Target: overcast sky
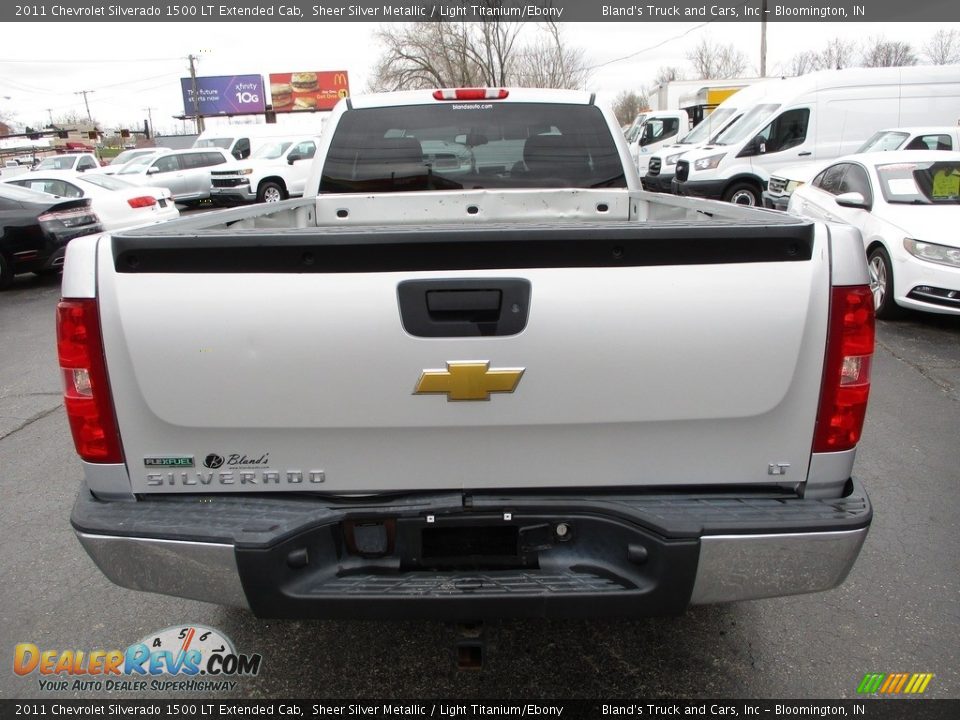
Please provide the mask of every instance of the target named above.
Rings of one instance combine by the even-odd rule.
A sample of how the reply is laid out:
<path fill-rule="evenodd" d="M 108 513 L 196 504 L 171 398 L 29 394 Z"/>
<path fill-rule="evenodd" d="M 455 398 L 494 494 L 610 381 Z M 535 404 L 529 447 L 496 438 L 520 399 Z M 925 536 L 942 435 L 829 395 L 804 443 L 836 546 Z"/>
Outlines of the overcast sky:
<path fill-rule="evenodd" d="M 104 129 L 141 126 L 150 106 L 157 131 L 170 132 L 192 126 L 171 119 L 183 112 L 179 79 L 187 75 L 187 54 L 199 54 L 199 75 L 263 74 L 308 70 L 348 70 L 353 94 L 362 93 L 379 50 L 374 39 L 377 24 L 301 22 L 281 23 L 53 23 L 8 25 L 0 51 L 0 112 L 21 124 L 46 124 L 50 118 L 72 111 L 87 114 L 79 90 L 94 90 L 88 96 L 91 112 Z M 760 28 L 757 23 L 604 23 L 561 23 L 568 42 L 584 49 L 588 63 L 594 67 L 589 88 L 609 101 L 621 90 L 647 87 L 661 65 L 687 66 L 685 53 L 705 35 L 718 42 L 734 42 L 748 55 L 752 76 L 759 71 Z M 940 28 L 960 28 L 960 24 L 890 23 L 784 23 L 768 23 L 768 74 L 774 74 L 796 53 L 806 49 L 819 50 L 828 38 L 841 37 L 856 40 L 879 36 L 912 43 L 916 51 Z"/>

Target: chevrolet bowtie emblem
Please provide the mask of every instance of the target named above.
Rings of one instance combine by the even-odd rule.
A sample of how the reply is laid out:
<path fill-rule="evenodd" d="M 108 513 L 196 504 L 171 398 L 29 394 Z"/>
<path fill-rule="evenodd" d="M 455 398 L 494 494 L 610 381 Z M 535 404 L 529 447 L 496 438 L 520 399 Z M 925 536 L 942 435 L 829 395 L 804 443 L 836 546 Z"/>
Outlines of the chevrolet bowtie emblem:
<path fill-rule="evenodd" d="M 448 362 L 446 370 L 423 370 L 413 394 L 433 394 L 440 393 L 447 394 L 447 401 L 488 401 L 491 393 L 512 393 L 516 388 L 524 372 L 524 368 L 510 368 L 490 369 L 488 362 Z"/>

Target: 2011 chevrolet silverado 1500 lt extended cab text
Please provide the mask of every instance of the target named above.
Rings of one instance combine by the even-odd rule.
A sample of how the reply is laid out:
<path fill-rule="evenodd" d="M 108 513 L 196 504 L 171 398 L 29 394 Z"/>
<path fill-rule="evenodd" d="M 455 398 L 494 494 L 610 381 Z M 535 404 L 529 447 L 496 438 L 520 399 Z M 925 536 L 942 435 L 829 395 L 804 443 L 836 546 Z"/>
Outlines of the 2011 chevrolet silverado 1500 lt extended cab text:
<path fill-rule="evenodd" d="M 614 117 L 584 93 L 484 90 L 371 96 L 344 102 L 333 112 L 304 198 L 195 216 L 125 233 L 75 240 L 69 248 L 57 329 L 68 416 L 86 476 L 71 518 L 81 543 L 106 575 L 121 586 L 251 608 L 260 617 L 443 617 L 639 615 L 682 611 L 688 605 L 824 590 L 844 581 L 872 521 L 869 499 L 851 472 L 866 406 L 873 341 L 873 307 L 861 241 L 856 231 L 752 208 L 642 192 Z"/>

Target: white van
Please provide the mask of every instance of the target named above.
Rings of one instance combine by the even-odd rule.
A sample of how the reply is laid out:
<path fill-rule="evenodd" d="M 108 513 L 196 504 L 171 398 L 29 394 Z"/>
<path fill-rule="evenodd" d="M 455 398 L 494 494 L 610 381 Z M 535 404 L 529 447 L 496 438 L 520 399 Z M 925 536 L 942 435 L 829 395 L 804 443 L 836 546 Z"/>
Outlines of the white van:
<path fill-rule="evenodd" d="M 677 163 L 674 187 L 679 194 L 725 200 L 746 205 L 759 205 L 772 170 L 786 165 L 827 160 L 853 152 L 877 130 L 884 127 L 925 124 L 942 117 L 960 117 L 960 65 L 881 68 L 858 68 L 822 71 L 777 82 L 777 91 L 769 94 L 746 112 L 741 120 L 720 133 L 709 146 L 686 153 Z"/>
<path fill-rule="evenodd" d="M 240 202 L 278 202 L 285 199 L 302 195 L 319 140 L 319 136 L 291 136 L 284 138 L 274 138 L 262 145 L 247 159 L 234 162 L 211 172 L 211 198 Z"/>
<path fill-rule="evenodd" d="M 260 147 L 270 142 L 300 134 L 321 134 L 322 122 L 318 120 L 315 133 L 275 124 L 243 125 L 229 125 L 205 130 L 195 139 L 193 148 L 221 148 L 238 160 L 244 160 Z"/>
<path fill-rule="evenodd" d="M 672 192 L 671 186 L 678 160 L 687 152 L 708 144 L 717 135 L 742 117 L 745 111 L 758 102 L 776 87 L 778 80 L 772 80 L 744 88 L 729 97 L 720 104 L 700 123 L 677 143 L 667 144 L 650 153 L 645 173 L 641 178 L 643 189 L 652 192 Z"/>
<path fill-rule="evenodd" d="M 632 158 L 641 176 L 646 173 L 650 155 L 668 143 L 674 142 L 688 133 L 690 126 L 689 114 L 682 110 L 677 111 L 654 111 L 647 115 L 633 141 L 629 145 Z"/>

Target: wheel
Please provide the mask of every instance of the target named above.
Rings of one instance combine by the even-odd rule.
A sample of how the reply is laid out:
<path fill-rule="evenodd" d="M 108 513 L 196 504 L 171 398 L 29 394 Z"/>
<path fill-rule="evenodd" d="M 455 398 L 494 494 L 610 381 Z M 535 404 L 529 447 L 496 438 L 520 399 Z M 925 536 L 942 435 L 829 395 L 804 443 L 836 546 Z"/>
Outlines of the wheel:
<path fill-rule="evenodd" d="M 8 257 L 4 254 L 0 252 L 0 290 L 5 290 L 12 284 L 14 275 L 12 263 Z"/>
<path fill-rule="evenodd" d="M 725 192 L 723 196 L 724 200 L 730 203 L 751 206 L 758 206 L 761 201 L 760 191 L 758 187 L 748 182 L 739 182 L 731 185 Z"/>
<path fill-rule="evenodd" d="M 901 318 L 906 314 L 903 308 L 897 305 L 894 299 L 894 277 L 892 264 L 888 254 L 882 246 L 876 246 L 869 252 L 868 260 L 871 290 L 873 294 L 876 318 L 889 320 Z"/>
<path fill-rule="evenodd" d="M 257 198 L 258 202 L 263 202 L 268 203 L 279 202 L 286 199 L 287 195 L 282 185 L 273 181 L 267 181 L 260 184 L 258 189 Z"/>

